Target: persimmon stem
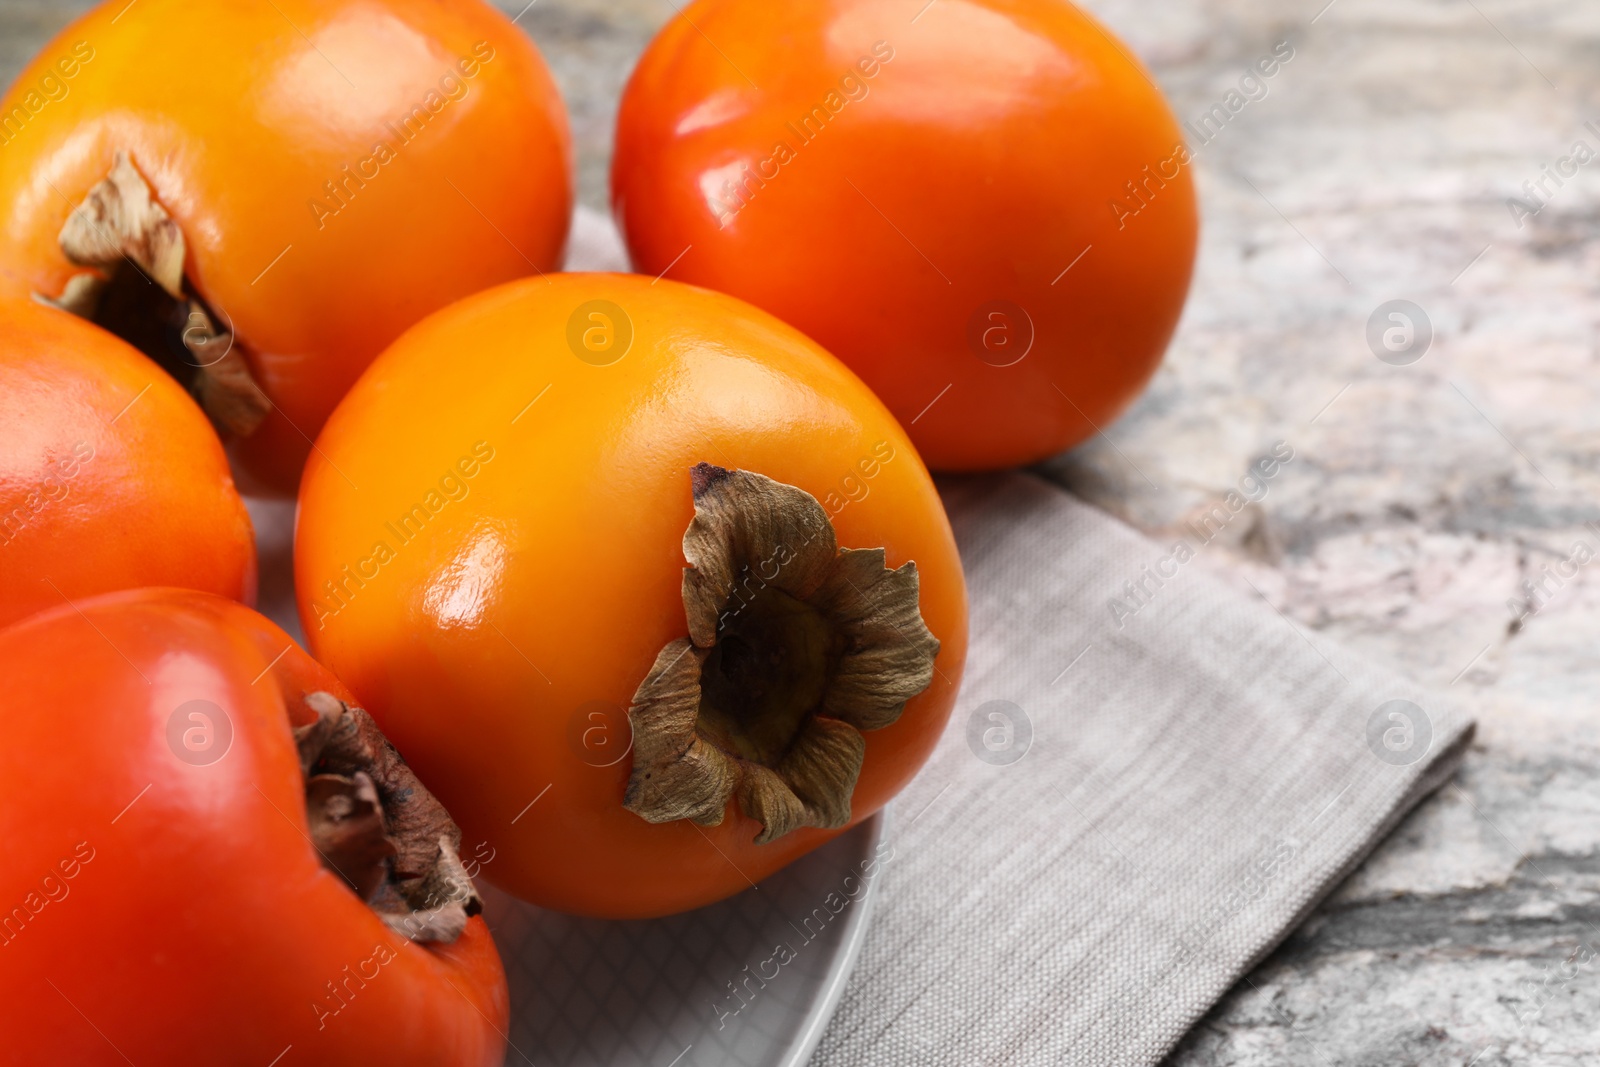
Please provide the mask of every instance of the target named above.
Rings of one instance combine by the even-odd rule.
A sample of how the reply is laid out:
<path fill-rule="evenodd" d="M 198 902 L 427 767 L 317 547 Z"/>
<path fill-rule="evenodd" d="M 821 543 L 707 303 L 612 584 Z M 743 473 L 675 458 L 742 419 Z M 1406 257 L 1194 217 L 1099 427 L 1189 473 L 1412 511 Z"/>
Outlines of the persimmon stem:
<path fill-rule="evenodd" d="M 317 715 L 316 721 L 294 729 L 305 786 L 310 835 L 325 867 L 340 876 L 393 930 L 413 940 L 451 942 L 461 935 L 469 918 L 481 911 L 481 900 L 459 859 L 460 831 L 442 805 L 432 796 L 363 709 L 346 704 L 327 692 L 308 693 L 304 701 Z"/>
<path fill-rule="evenodd" d="M 98 324 L 142 350 L 189 390 L 218 427 L 240 437 L 252 434 L 273 406 L 254 379 L 247 359 L 228 329 L 218 326 L 215 311 L 185 283 L 186 240 L 180 228 L 151 194 L 151 190 L 126 153 L 118 151 L 110 174 L 95 186 L 69 216 L 58 238 L 63 253 L 71 263 L 94 270 L 73 276 L 59 296 L 39 294 L 38 299 Z"/>
<path fill-rule="evenodd" d="M 700 463 L 690 473 L 696 514 L 684 537 L 683 598 L 690 637 L 666 645 L 635 694 L 629 714 L 634 736 L 632 772 L 623 803 L 651 823 L 687 818 L 703 825 L 718 825 L 730 801 L 763 826 L 755 842 L 767 843 L 802 826 L 838 829 L 851 820 L 851 797 L 866 752 L 862 733 L 896 722 L 907 701 L 929 686 L 939 645 L 920 617 L 916 564 L 888 570 L 883 549 L 839 549 L 831 522 L 812 495 L 759 474 Z"/>

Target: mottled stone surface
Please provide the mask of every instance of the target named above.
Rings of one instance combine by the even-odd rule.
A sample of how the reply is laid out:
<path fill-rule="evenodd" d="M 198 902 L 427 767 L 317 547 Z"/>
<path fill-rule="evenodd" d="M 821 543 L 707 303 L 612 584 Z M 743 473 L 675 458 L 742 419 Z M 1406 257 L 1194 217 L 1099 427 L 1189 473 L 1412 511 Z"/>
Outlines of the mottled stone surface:
<path fill-rule="evenodd" d="M 1339 640 L 1399 666 L 1469 705 L 1480 718 L 1479 741 L 1457 782 L 1423 805 L 1317 913 L 1193 1031 L 1170 1060 L 1171 1067 L 1238 1065 L 1571 1065 L 1600 1063 L 1600 715 L 1592 695 L 1600 692 L 1600 564 L 1546 582 L 1548 602 L 1518 628 L 1507 605 L 1523 580 L 1555 573 L 1580 539 L 1600 553 L 1600 425 L 1599 279 L 1600 161 L 1578 172 L 1519 228 L 1505 202 L 1582 139 L 1600 150 L 1600 55 L 1600 4 L 1515 0 L 1097 0 L 1091 6 L 1148 62 L 1182 118 L 1195 119 L 1224 98 L 1253 59 L 1288 40 L 1295 56 L 1198 154 L 1205 233 L 1193 298 L 1166 364 L 1143 400 L 1101 438 L 1048 466 L 1052 478 L 1160 538 L 1221 497 L 1278 440 L 1295 448 L 1294 461 L 1200 558 L 1249 593 L 1264 596 L 1312 641 Z M 573 112 L 584 202 L 603 207 L 611 118 L 633 57 L 673 9 L 668 0 L 539 0 L 520 17 L 553 64 Z M 1427 354 L 1408 367 L 1380 363 L 1365 342 L 1366 321 L 1381 303 L 1403 297 L 1422 306 L 1436 333 Z M 0 72 L 7 76 L 80 5 L 0 0 Z"/>
<path fill-rule="evenodd" d="M 1559 1065 L 1600 1063 L 1600 771 L 1596 770 L 1595 645 L 1600 636 L 1600 567 L 1581 568 L 1519 629 L 1506 602 L 1584 541 L 1600 557 L 1600 478 L 1600 379 L 1596 373 L 1597 174 L 1584 168 L 1519 229 L 1505 201 L 1582 138 L 1600 150 L 1585 121 L 1600 120 L 1600 8 L 1552 4 L 1336 2 L 1313 24 L 1323 0 L 1301 8 L 1221 0 L 1161 18 L 1145 3 L 1100 9 L 1153 64 L 1182 117 L 1196 117 L 1223 95 L 1247 61 L 1286 38 L 1296 57 L 1201 153 L 1198 172 L 1206 223 L 1196 287 L 1172 354 L 1147 397 L 1102 440 L 1053 465 L 1058 478 L 1094 501 L 1158 535 L 1214 499 L 1273 441 L 1288 441 L 1297 453 L 1231 546 L 1207 557 L 1249 592 L 1260 591 L 1312 640 L 1335 639 L 1396 664 L 1469 705 L 1480 718 L 1479 743 L 1458 779 L 1413 815 L 1310 921 L 1196 1028 L 1170 1060 L 1172 1067 L 1285 1064 Z M 1366 321 L 1379 304 L 1400 297 L 1423 306 L 1437 334 L 1425 357 L 1408 367 L 1380 363 L 1365 342 Z"/>

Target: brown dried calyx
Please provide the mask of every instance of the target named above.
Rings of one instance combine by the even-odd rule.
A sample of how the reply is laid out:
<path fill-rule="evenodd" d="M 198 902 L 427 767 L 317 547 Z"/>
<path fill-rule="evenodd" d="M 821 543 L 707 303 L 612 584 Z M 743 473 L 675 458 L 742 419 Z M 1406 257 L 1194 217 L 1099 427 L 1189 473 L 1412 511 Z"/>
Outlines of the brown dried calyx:
<path fill-rule="evenodd" d="M 826 512 L 811 494 L 761 475 L 700 463 L 690 473 L 696 512 L 682 543 L 687 561 L 682 591 L 690 636 L 665 646 L 632 700 L 633 763 L 624 806 L 652 823 L 686 818 L 705 826 L 720 824 L 730 797 L 763 828 L 755 842 L 767 843 L 803 826 L 838 828 L 850 822 L 852 794 L 866 749 L 862 732 L 895 723 L 907 702 L 930 685 L 939 644 L 920 616 L 916 565 L 887 570 L 884 549 L 840 549 Z"/>
<path fill-rule="evenodd" d="M 325 692 L 312 692 L 304 700 L 319 718 L 294 731 L 304 778 L 310 835 L 327 868 L 340 876 L 396 932 L 414 941 L 451 942 L 461 935 L 469 918 L 482 910 L 481 901 L 459 858 L 461 832 L 440 803 L 428 792 L 367 713 Z"/>
<path fill-rule="evenodd" d="M 187 246 L 181 230 L 151 194 L 150 188 L 124 152 L 118 152 L 108 177 L 95 185 L 69 216 L 59 235 L 59 245 L 69 262 L 95 270 L 73 276 L 59 297 L 39 296 L 40 300 L 101 325 L 139 348 L 186 386 L 218 427 L 241 437 L 253 433 L 271 408 L 271 402 L 254 380 L 246 357 L 200 296 L 186 292 L 183 272 Z"/>

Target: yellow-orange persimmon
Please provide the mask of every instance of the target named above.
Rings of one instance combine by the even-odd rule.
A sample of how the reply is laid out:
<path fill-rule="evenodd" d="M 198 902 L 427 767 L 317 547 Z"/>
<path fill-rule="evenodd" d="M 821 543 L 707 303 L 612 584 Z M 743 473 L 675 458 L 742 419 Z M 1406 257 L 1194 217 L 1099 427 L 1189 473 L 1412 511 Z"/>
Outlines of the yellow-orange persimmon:
<path fill-rule="evenodd" d="M 327 415 L 369 361 L 411 323 L 466 293 L 558 265 L 571 208 L 569 133 L 558 91 L 534 46 L 510 20 L 480 0 L 281 0 L 263 4 L 202 0 L 113 0 L 94 9 L 45 46 L 0 102 L 0 197 L 8 216 L 0 235 L 0 291 L 58 299 L 133 341 L 194 387 L 212 416 L 239 437 L 233 452 L 243 471 L 269 487 L 292 492 L 311 443 Z"/>
<path fill-rule="evenodd" d="M 1038 461 L 1083 440 L 1118 416 L 1152 376 L 1178 320 L 1189 283 L 1197 236 L 1195 197 L 1183 135 L 1151 77 L 1095 19 L 1064 0 L 819 0 L 804 5 L 696 0 L 667 25 L 640 60 L 620 107 L 612 180 L 614 204 L 637 270 L 719 289 L 753 302 L 806 332 L 852 367 L 902 420 L 930 467 L 949 470 L 991 469 Z"/>
<path fill-rule="evenodd" d="M 881 808 L 923 764 L 947 721 L 961 676 L 966 644 L 965 588 L 952 536 L 930 477 L 899 425 L 857 377 L 799 332 L 733 297 L 639 276 L 566 274 L 508 284 L 458 303 L 415 326 L 373 364 L 331 418 L 305 471 L 297 529 L 295 585 L 312 650 L 342 676 L 459 821 L 469 842 L 493 845 L 485 877 L 535 903 L 571 912 L 616 917 L 656 916 L 711 902 L 740 890 Z"/>
<path fill-rule="evenodd" d="M 202 590 L 249 603 L 256 591 L 256 555 L 250 519 L 233 483 L 221 445 L 200 410 L 161 369 L 120 340 L 64 312 L 23 301 L 0 301 L 0 626 L 80 597 L 143 586 L 166 585 Z"/>

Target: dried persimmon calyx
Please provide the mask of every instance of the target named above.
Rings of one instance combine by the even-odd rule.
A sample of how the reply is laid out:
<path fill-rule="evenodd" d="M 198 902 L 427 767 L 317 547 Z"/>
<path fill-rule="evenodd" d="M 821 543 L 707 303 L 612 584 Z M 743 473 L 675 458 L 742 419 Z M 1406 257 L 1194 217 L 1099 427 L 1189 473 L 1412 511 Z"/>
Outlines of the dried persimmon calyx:
<path fill-rule="evenodd" d="M 940 645 L 920 616 L 916 563 L 889 570 L 883 549 L 841 549 L 825 511 L 812 495 L 759 474 L 700 463 L 690 473 L 696 513 L 684 536 L 683 598 L 689 635 L 665 646 L 632 699 L 633 764 L 624 806 L 652 823 L 687 818 L 701 825 L 719 825 L 730 800 L 763 827 L 755 842 L 767 843 L 801 827 L 840 828 L 851 820 L 851 797 L 865 755 L 864 733 L 896 722 L 907 701 L 930 686 Z"/>
<path fill-rule="evenodd" d="M 186 242 L 181 229 L 157 200 L 126 152 L 118 151 L 109 175 L 94 186 L 66 219 L 57 241 L 69 262 L 92 270 L 72 276 L 59 296 L 39 295 L 40 300 L 100 325 L 138 347 L 186 385 L 215 424 L 237 436 L 250 436 L 273 406 L 254 378 L 248 362 L 229 330 L 218 325 L 212 311 L 185 287 Z"/>
<path fill-rule="evenodd" d="M 442 805 L 427 790 L 367 713 L 321 691 L 308 694 L 304 703 L 318 715 L 314 721 L 294 730 L 306 791 L 308 823 L 313 844 L 326 867 L 341 877 L 394 931 L 414 941 L 452 942 L 462 934 L 470 917 L 482 911 L 480 897 L 459 858 L 461 832 Z"/>

